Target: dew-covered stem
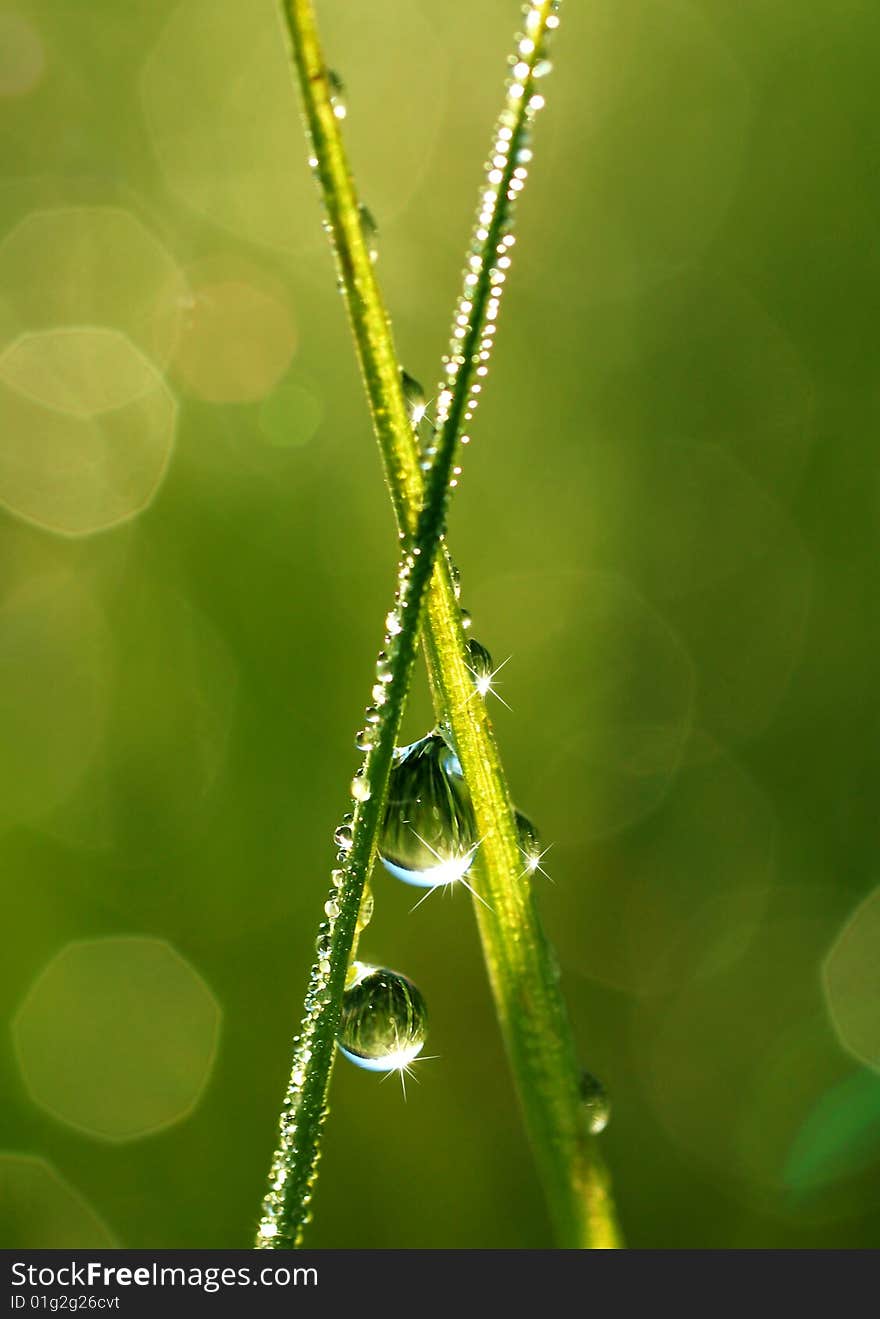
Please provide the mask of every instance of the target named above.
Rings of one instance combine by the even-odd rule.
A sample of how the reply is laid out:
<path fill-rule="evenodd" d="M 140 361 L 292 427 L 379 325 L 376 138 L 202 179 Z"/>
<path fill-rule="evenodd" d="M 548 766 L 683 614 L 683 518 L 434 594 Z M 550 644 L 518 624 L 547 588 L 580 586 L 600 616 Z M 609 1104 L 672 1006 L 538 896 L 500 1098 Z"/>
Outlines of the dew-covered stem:
<path fill-rule="evenodd" d="M 535 77 L 547 67 L 544 40 L 557 21 L 555 0 L 528 5 L 524 33 L 518 38 L 514 66 L 483 189 L 438 410 L 439 429 L 427 474 L 410 419 L 388 317 L 363 232 L 361 214 L 333 104 L 334 89 L 323 58 L 311 0 L 284 0 L 284 10 L 304 103 L 311 162 L 318 175 L 357 352 L 400 532 L 411 549 L 405 644 L 397 655 L 394 696 L 404 698 L 415 647 L 415 617 L 421 590 L 427 585 L 424 644 L 438 717 L 449 724 L 471 795 L 480 841 L 480 888 L 489 906 L 475 905 L 481 938 L 499 1018 L 559 1245 L 611 1248 L 620 1244 L 605 1170 L 581 1105 L 579 1068 L 553 954 L 543 933 L 530 882 L 523 878 L 515 814 L 490 720 L 482 702 L 472 700 L 473 682 L 451 567 L 445 548 L 431 572 L 436 540 L 443 530 L 450 475 L 454 483 L 454 448 L 476 405 L 488 355 L 507 266 L 511 212 L 526 172 L 522 164 L 530 120 L 542 101 L 535 91 Z M 360 867 L 343 904 L 347 919 L 336 927 L 339 946 L 332 956 L 326 994 L 340 997 L 356 919 L 356 895 L 373 853 L 393 744 L 379 737 L 367 770 L 377 789 L 364 811 L 355 810 L 353 859 Z M 316 1142 L 325 1105 L 333 1042 L 339 1009 L 328 1002 L 323 1014 L 321 1052 L 312 1051 L 323 1078 L 313 1084 Z M 295 1244 L 299 1237 L 284 1232 L 260 1245 Z"/>

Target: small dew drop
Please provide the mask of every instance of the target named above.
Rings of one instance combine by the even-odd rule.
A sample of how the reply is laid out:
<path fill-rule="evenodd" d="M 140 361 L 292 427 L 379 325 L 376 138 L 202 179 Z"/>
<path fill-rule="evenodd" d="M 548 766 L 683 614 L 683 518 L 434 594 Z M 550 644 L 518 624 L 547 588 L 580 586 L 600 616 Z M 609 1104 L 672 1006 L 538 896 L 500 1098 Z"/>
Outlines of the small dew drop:
<path fill-rule="evenodd" d="M 580 1095 L 588 1126 L 588 1130 L 593 1134 L 599 1134 L 607 1127 L 610 1117 L 610 1102 L 604 1086 L 594 1075 L 583 1070 L 580 1082 Z"/>
<path fill-rule="evenodd" d="M 359 802 L 365 802 L 369 800 L 371 795 L 371 791 L 369 782 L 364 773 L 363 768 L 355 774 L 352 780 L 351 787 L 351 794 L 354 799 Z"/>
<path fill-rule="evenodd" d="M 460 612 L 461 618 L 461 625 L 464 630 L 468 630 L 472 625 L 472 618 L 469 610 L 462 608 Z"/>
<path fill-rule="evenodd" d="M 393 676 L 390 658 L 385 651 L 381 651 L 377 657 L 376 666 L 376 674 L 379 681 L 384 684 L 389 684 Z"/>
<path fill-rule="evenodd" d="M 365 204 L 359 204 L 358 208 L 363 238 L 371 261 L 375 262 L 378 257 L 378 227 L 372 213 Z"/>
<path fill-rule="evenodd" d="M 360 903 L 356 927 L 358 933 L 362 932 L 370 923 L 374 909 L 374 897 L 370 886 L 366 885 L 363 891 Z"/>
<path fill-rule="evenodd" d="M 346 118 L 347 112 L 346 96 L 343 82 L 335 71 L 328 70 L 327 77 L 330 103 L 336 118 L 342 120 Z"/>
<path fill-rule="evenodd" d="M 483 645 L 474 638 L 469 638 L 466 644 L 469 667 L 473 676 L 475 686 L 482 695 L 486 695 L 494 672 L 491 654 Z"/>
<path fill-rule="evenodd" d="M 405 370 L 400 369 L 402 391 L 409 415 L 414 426 L 418 427 L 425 416 L 427 407 L 425 393 L 421 384 Z"/>
<path fill-rule="evenodd" d="M 344 823 L 338 826 L 334 834 L 334 840 L 337 846 L 341 851 L 346 852 L 351 849 L 353 842 L 353 830 L 350 824 Z"/>
<path fill-rule="evenodd" d="M 529 817 L 517 809 L 515 815 L 519 846 L 525 866 L 524 874 L 532 876 L 539 870 L 543 854 L 540 837 L 536 827 Z"/>

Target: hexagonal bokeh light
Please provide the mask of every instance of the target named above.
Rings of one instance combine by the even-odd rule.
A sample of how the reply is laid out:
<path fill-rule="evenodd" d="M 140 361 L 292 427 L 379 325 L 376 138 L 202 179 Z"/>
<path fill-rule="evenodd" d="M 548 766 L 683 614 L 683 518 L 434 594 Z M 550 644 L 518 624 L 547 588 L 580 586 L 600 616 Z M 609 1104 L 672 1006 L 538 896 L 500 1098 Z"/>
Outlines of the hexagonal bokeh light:
<path fill-rule="evenodd" d="M 129 519 L 149 505 L 164 475 L 174 442 L 177 405 L 160 372 L 123 333 L 104 326 L 52 328 L 20 335 L 0 354 L 0 424 L 5 438 L 0 453 L 0 500 L 10 511 L 42 528 L 71 536 L 89 535 Z"/>
<path fill-rule="evenodd" d="M 192 965 L 163 940 L 144 937 L 113 937 L 69 943 L 44 968 L 29 990 L 13 1022 L 14 1044 L 24 1083 L 33 1101 L 60 1120 L 95 1138 L 118 1142 L 141 1138 L 184 1119 L 191 1112 L 204 1092 L 214 1063 L 222 1012 L 208 986 Z"/>
<path fill-rule="evenodd" d="M 838 1040 L 844 1050 L 866 1066 L 880 1072 L 880 922 L 880 887 L 877 887 L 854 911 L 838 934 L 822 965 L 822 983 L 827 1009 Z"/>

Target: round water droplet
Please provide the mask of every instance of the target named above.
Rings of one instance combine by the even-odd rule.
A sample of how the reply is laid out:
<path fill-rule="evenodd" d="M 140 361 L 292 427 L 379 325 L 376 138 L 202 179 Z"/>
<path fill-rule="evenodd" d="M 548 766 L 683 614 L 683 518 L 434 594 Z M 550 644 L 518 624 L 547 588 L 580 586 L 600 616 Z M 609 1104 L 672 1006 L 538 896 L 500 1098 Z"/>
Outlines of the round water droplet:
<path fill-rule="evenodd" d="M 427 1033 L 427 1009 L 421 992 L 408 978 L 392 970 L 358 966 L 358 973 L 344 993 L 340 1030 L 338 1040 L 340 1050 L 350 1061 L 367 1070 L 385 1072 L 404 1068 L 416 1058 L 424 1046 Z"/>
<path fill-rule="evenodd" d="M 344 852 L 350 850 L 353 844 L 353 831 L 351 825 L 344 823 L 338 826 L 334 834 L 334 840 L 337 846 Z"/>
<path fill-rule="evenodd" d="M 388 684 L 392 678 L 392 669 L 389 657 L 385 651 L 381 651 L 377 657 L 376 664 L 376 674 L 379 681 L 384 684 Z"/>
<path fill-rule="evenodd" d="M 358 207 L 363 238 L 371 261 L 375 262 L 378 257 L 378 227 L 374 218 L 367 206 L 361 203 Z"/>
<path fill-rule="evenodd" d="M 355 741 L 356 748 L 364 752 L 371 750 L 374 744 L 374 730 L 371 728 L 366 728 L 361 730 L 356 734 Z"/>
<path fill-rule="evenodd" d="M 540 78 L 545 76 L 551 72 L 553 67 L 552 62 L 547 59 L 542 59 L 536 62 L 532 71 L 533 78 Z"/>
<path fill-rule="evenodd" d="M 351 795 L 356 801 L 363 802 L 368 801 L 371 795 L 371 791 L 369 782 L 364 773 L 363 768 L 354 775 L 351 785 Z"/>
<path fill-rule="evenodd" d="M 330 97 L 330 103 L 336 118 L 341 120 L 345 118 L 347 114 L 346 94 L 343 82 L 335 71 L 328 70 L 327 79 Z"/>
<path fill-rule="evenodd" d="M 589 1131 L 593 1134 L 599 1134 L 607 1127 L 610 1117 L 610 1102 L 604 1086 L 597 1078 L 587 1071 L 582 1071 L 580 1086 L 580 1093 Z"/>
<path fill-rule="evenodd" d="M 467 630 L 472 626 L 472 618 L 469 610 L 462 608 L 460 612 L 462 629 Z"/>
<path fill-rule="evenodd" d="M 457 757 L 440 733 L 433 733 L 417 742 L 397 750 L 389 781 L 388 801 L 379 844 L 380 859 L 391 875 L 415 886 L 430 888 L 459 881 L 469 870 L 478 846 L 475 821 L 470 797 Z"/>

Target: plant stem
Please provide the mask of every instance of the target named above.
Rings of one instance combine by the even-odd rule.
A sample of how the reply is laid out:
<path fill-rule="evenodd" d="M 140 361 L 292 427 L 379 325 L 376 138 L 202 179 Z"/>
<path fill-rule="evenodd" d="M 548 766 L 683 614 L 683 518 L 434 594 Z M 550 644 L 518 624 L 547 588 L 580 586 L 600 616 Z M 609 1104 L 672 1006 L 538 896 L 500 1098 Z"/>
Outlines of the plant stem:
<path fill-rule="evenodd" d="M 620 1245 L 607 1178 L 595 1140 L 587 1130 L 579 1098 L 580 1071 L 553 955 L 542 930 L 531 885 L 524 877 L 514 811 L 489 717 L 475 694 L 448 556 L 437 560 L 427 592 L 424 643 L 438 716 L 449 723 L 471 795 L 480 839 L 480 886 L 489 906 L 475 905 L 482 943 L 498 1015 L 558 1241 L 561 1246 L 606 1248 Z M 363 236 L 358 203 L 333 106 L 311 0 L 283 0 L 310 137 L 362 373 L 399 528 L 422 552 L 414 557 L 411 582 L 427 577 L 431 546 L 421 539 L 442 532 L 449 470 L 460 425 L 473 401 L 473 360 L 481 340 L 493 288 L 495 251 L 507 217 L 515 151 L 510 151 L 485 230 L 476 286 L 471 286 L 467 328 L 441 424 L 438 451 L 428 476 L 426 499 L 418 448 L 404 399 L 390 324 Z M 550 0 L 532 5 L 526 28 L 534 44 L 518 103 L 509 94 L 505 112 L 514 139 L 524 132 L 534 69 L 548 24 L 558 7 Z M 384 750 L 367 772 L 387 775 Z M 334 966 L 331 989 L 341 991 L 345 973 Z"/>

